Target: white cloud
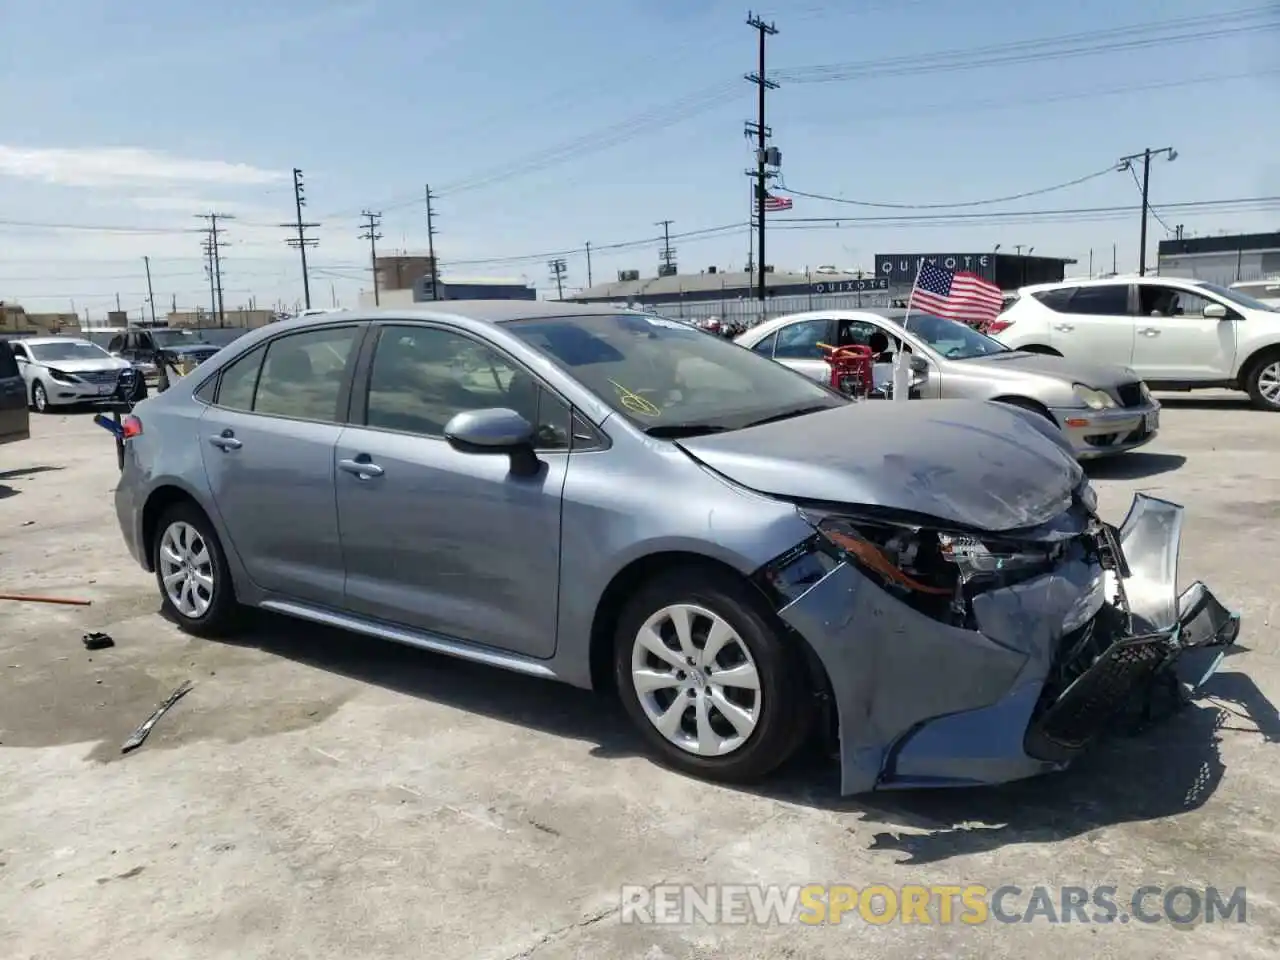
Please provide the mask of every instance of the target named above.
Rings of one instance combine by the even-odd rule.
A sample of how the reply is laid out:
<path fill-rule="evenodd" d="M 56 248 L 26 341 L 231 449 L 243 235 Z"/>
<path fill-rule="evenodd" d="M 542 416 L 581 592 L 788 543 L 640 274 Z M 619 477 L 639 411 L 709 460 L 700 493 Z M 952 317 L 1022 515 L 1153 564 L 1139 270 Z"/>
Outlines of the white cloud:
<path fill-rule="evenodd" d="M 176 157 L 162 152 L 132 147 L 82 148 L 21 148 L 0 144 L 0 175 L 64 186 L 91 187 L 146 185 L 161 183 L 195 183 L 240 186 L 271 183 L 284 179 L 286 174 L 241 163 Z"/>

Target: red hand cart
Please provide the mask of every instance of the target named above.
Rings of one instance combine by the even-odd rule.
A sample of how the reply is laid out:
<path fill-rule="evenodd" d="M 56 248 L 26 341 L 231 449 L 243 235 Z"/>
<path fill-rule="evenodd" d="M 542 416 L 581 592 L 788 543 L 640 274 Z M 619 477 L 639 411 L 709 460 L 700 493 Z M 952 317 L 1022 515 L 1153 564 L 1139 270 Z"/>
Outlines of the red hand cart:
<path fill-rule="evenodd" d="M 874 388 L 873 353 L 869 346 L 853 345 L 837 347 L 825 344 L 818 344 L 831 371 L 829 385 L 838 392 L 857 399 L 866 399 Z"/>

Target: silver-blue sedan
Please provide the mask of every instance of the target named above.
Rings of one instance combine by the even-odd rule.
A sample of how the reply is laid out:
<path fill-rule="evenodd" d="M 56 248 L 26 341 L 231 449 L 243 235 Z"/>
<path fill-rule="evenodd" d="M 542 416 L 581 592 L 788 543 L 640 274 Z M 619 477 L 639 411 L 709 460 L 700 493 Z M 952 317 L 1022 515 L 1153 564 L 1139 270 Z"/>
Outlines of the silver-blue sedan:
<path fill-rule="evenodd" d="M 234 631 L 243 607 L 256 607 L 527 674 L 615 692 L 650 747 L 673 767 L 712 778 L 746 782 L 773 771 L 816 731 L 831 736 L 848 794 L 889 786 L 991 783 L 1061 768 L 1111 725 L 1116 712 L 1186 665 L 1205 677 L 1239 623 L 1200 582 L 1176 592 L 1181 506 L 1140 495 L 1118 529 L 1099 519 L 1095 495 L 1061 432 L 1043 417 L 991 402 L 856 403 L 761 355 L 673 320 L 609 308 L 521 302 L 452 302 L 427 311 L 330 314 L 274 324 L 238 339 L 168 390 L 137 405 L 123 423 L 126 453 L 115 504 L 124 538 L 137 562 L 154 573 L 165 612 L 194 635 Z"/>

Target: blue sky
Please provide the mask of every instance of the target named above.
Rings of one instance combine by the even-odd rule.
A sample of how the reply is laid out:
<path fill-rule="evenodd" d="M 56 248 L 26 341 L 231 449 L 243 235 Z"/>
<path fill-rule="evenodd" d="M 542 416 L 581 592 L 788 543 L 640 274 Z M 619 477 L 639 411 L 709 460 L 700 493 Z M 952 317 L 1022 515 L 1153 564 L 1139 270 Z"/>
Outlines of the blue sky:
<path fill-rule="evenodd" d="M 677 234 L 746 221 L 751 155 L 741 124 L 755 114 L 754 90 L 741 76 L 755 66 L 755 41 L 742 4 L 703 0 L 417 3 L 407 0 L 224 0 L 220 5 L 171 0 L 6 0 L 0 7 L 0 297 L 43 309 L 106 310 L 119 291 L 124 307 L 137 311 L 146 292 L 141 257 L 151 256 L 157 303 L 207 304 L 195 215 L 214 208 L 236 216 L 226 236 L 226 303 L 293 301 L 302 295 L 297 261 L 276 224 L 293 218 L 290 168 L 305 170 L 310 219 L 321 222 L 313 282 L 314 300 L 352 302 L 367 281 L 367 246 L 358 239 L 360 210 L 383 211 L 381 249 L 425 249 L 424 184 L 438 192 L 438 255 L 455 276 L 525 276 L 546 288 L 545 254 L 592 244 L 595 282 L 626 268 L 655 271 L 656 244 L 609 252 L 606 245 L 656 236 L 655 221 L 670 218 Z M 1030 191 L 1103 170 L 1123 154 L 1171 144 L 1179 160 L 1153 166 L 1152 205 L 1280 195 L 1274 108 L 1280 86 L 1280 5 L 1247 0 L 1031 3 L 1008 0 L 793 0 L 758 8 L 780 28 L 768 50 L 784 83 L 769 95 L 769 124 L 783 156 L 784 183 L 793 190 L 884 203 L 960 203 Z M 968 220 L 775 224 L 767 258 L 780 269 L 830 264 L 871 269 L 876 252 L 1015 249 L 1109 263 L 1114 242 L 1121 271 L 1137 266 L 1137 215 L 1111 214 L 1048 218 L 1034 211 L 1135 204 L 1138 190 L 1128 174 L 1112 172 L 1070 189 L 1003 204 L 931 212 L 981 214 Z M 1280 203 L 1163 210 L 1165 221 L 1196 233 L 1276 229 Z M 746 227 L 676 240 L 682 270 L 742 268 L 749 248 Z M 793 218 L 919 216 L 920 213 L 796 198 Z M 568 256 L 570 288 L 586 285 L 585 256 Z M 1105 36 L 1099 32 L 1162 22 L 1167 26 Z M 991 52 L 993 45 L 1046 40 L 1046 44 Z M 992 211 L 1021 211 L 1028 216 L 994 223 Z M 1152 221 L 1152 256 L 1165 229 Z M 1195 33 L 1195 42 L 1158 42 Z"/>

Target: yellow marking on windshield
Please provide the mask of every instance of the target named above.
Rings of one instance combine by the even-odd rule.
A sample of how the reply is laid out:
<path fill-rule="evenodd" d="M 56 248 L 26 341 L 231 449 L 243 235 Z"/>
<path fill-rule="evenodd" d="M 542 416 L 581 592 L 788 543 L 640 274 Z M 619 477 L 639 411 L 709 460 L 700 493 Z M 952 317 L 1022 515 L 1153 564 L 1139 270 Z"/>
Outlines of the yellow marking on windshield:
<path fill-rule="evenodd" d="M 660 417 L 662 412 L 660 408 L 644 397 L 637 394 L 615 381 L 610 380 L 611 385 L 616 389 L 622 406 L 629 411 L 639 416 L 652 417 Z"/>

